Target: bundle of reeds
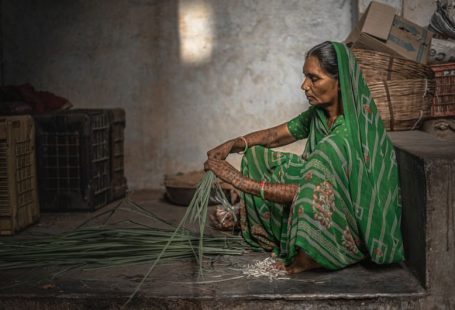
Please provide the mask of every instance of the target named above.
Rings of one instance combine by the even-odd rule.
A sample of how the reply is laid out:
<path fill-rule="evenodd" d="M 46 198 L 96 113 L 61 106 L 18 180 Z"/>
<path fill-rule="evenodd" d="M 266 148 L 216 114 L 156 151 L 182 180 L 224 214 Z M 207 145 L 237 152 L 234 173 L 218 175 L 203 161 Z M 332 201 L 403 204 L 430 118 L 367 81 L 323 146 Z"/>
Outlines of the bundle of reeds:
<path fill-rule="evenodd" d="M 199 233 L 191 233 L 187 231 L 178 231 L 164 253 L 161 253 L 175 231 L 168 229 L 159 229 L 151 227 L 133 227 L 127 228 L 95 227 L 81 229 L 55 236 L 30 240 L 14 241 L 0 241 L 0 270 L 46 266 L 50 265 L 57 266 L 85 266 L 85 268 L 96 268 L 152 262 L 156 261 L 160 255 L 161 262 L 185 258 L 198 257 L 197 251 L 201 241 Z M 205 256 L 228 255 L 239 255 L 243 253 L 244 246 L 240 238 L 235 236 L 203 236 L 203 252 Z"/>
<path fill-rule="evenodd" d="M 205 235 L 208 202 L 213 186 L 222 201 L 227 200 L 222 189 L 213 172 L 209 171 L 204 176 L 198 185 L 195 194 L 182 219 L 176 227 L 155 215 L 127 198 L 117 205 L 114 209 L 103 212 L 85 222 L 76 230 L 59 235 L 29 240 L 0 240 L 0 270 L 16 268 L 38 267 L 51 265 L 58 266 L 84 266 L 88 268 L 110 267 L 148 262 L 152 264 L 126 303 L 132 299 L 158 263 L 165 261 L 194 257 L 199 265 L 199 272 L 202 276 L 204 256 L 227 255 L 241 255 L 246 247 L 241 236 L 209 236 Z M 100 226 L 88 228 L 84 227 L 88 222 L 107 214 L 106 223 L 116 210 L 126 210 L 158 221 L 173 228 L 161 229 L 126 220 L 130 225 L 135 223 L 136 227 L 127 227 L 123 228 L 107 226 Z M 124 202 L 128 205 L 129 209 L 123 207 Z"/>
<path fill-rule="evenodd" d="M 431 106 L 435 90 L 435 83 L 434 79 L 409 79 L 407 80 L 398 80 L 375 82 L 369 83 L 369 87 L 373 98 L 384 122 L 386 129 L 391 130 L 406 130 L 418 128 L 423 120 L 431 115 Z"/>
<path fill-rule="evenodd" d="M 351 49 L 358 62 L 367 83 L 368 84 L 376 82 L 392 80 L 415 79 L 434 79 L 434 74 L 429 66 L 407 59 L 395 57 L 389 54 L 371 50 L 361 49 Z"/>

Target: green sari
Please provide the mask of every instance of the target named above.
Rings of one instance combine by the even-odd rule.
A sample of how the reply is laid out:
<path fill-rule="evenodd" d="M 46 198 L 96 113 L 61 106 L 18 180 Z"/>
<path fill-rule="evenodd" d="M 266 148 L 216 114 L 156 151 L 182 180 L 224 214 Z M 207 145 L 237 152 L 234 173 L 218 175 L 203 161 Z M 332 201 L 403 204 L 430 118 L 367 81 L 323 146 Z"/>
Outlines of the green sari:
<path fill-rule="evenodd" d="M 324 268 L 336 270 L 368 258 L 380 265 L 404 260 L 402 240 L 400 228 L 401 216 L 401 202 L 396 160 L 393 147 L 387 135 L 378 111 L 356 61 L 349 49 L 341 43 L 332 43 L 337 54 L 343 114 L 338 116 L 331 128 L 328 128 L 324 111 L 318 107 L 312 107 L 287 123 L 289 131 L 297 139 L 308 138 L 303 156 L 275 151 L 261 146 L 252 147 L 245 154 L 242 160 L 241 171 L 245 176 L 258 181 L 299 184 L 299 189 L 292 203 L 288 205 L 274 203 L 246 193 L 241 194 L 245 206 L 241 210 L 241 226 L 243 238 L 254 248 L 272 250 L 287 264 L 293 261 L 299 247 Z"/>

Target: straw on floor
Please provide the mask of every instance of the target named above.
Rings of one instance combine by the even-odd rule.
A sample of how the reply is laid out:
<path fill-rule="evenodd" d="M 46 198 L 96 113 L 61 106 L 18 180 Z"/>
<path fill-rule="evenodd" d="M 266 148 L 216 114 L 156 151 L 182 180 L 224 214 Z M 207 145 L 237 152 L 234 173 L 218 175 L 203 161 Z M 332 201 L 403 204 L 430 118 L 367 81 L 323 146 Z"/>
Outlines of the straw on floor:
<path fill-rule="evenodd" d="M 113 209 L 101 213 L 90 220 L 107 215 L 106 223 L 117 210 L 124 210 L 136 213 L 169 226 L 166 230 L 134 222 L 130 220 L 122 221 L 137 226 L 120 228 L 109 226 L 85 227 L 88 221 L 84 223 L 76 230 L 59 235 L 36 238 L 29 240 L 0 240 L 0 270 L 54 265 L 55 266 L 83 266 L 87 268 L 101 268 L 142 263 L 153 263 L 125 304 L 132 300 L 158 263 L 167 261 L 194 257 L 199 265 L 199 275 L 203 275 L 203 256 L 233 255 L 240 255 L 244 252 L 245 246 L 240 236 L 208 236 L 204 234 L 206 224 L 208 203 L 213 185 L 222 200 L 227 200 L 213 173 L 209 171 L 204 176 L 198 185 L 195 194 L 182 219 L 176 227 L 127 198 Z M 192 231 L 188 226 L 196 226 L 197 232 Z"/>

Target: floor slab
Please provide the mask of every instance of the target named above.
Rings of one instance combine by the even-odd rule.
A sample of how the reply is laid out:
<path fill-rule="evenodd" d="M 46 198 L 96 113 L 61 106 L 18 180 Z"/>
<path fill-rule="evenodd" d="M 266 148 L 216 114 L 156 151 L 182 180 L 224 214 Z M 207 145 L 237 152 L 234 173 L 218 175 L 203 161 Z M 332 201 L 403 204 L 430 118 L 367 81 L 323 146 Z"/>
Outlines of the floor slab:
<path fill-rule="evenodd" d="M 132 305 L 160 305 L 166 308 L 172 301 L 174 306 L 178 306 L 180 301 L 183 308 L 204 306 L 217 301 L 241 301 L 258 305 L 258 301 L 304 302 L 309 304 L 313 301 L 320 303 L 336 300 L 348 301 L 384 298 L 406 299 L 419 298 L 425 295 L 425 291 L 403 263 L 384 267 L 368 263 L 361 263 L 336 272 L 321 270 L 317 270 L 271 280 L 266 277 L 247 277 L 243 272 L 248 265 L 268 257 L 267 253 L 248 252 L 240 256 L 228 256 L 213 258 L 205 263 L 204 278 L 198 277 L 198 267 L 195 261 L 187 260 L 159 265 L 145 282 Z M 53 304 L 79 305 L 83 308 L 95 306 L 93 309 L 114 308 L 124 303 L 135 289 L 150 266 L 152 262 L 138 265 L 91 270 L 82 268 L 70 269 L 54 266 L 1 271 L 0 284 L 0 307 L 8 305 L 29 305 L 29 301 L 34 301 L 35 309 L 42 309 L 37 306 L 47 304 L 49 310 Z M 116 202 L 94 213 L 79 212 L 73 213 L 43 213 L 40 222 L 14 237 L 6 237 L 10 239 L 29 239 L 44 234 L 55 234 L 74 229 L 91 218 L 116 206 Z M 185 211 L 185 207 L 175 206 L 165 201 L 161 191 L 141 191 L 129 194 L 132 200 L 170 222 L 177 224 Z M 150 221 L 140 216 L 124 211 L 116 211 L 109 221 L 121 221 L 125 219 L 132 219 L 137 222 Z M 98 225 L 107 219 L 105 214 L 89 222 L 85 225 Z"/>

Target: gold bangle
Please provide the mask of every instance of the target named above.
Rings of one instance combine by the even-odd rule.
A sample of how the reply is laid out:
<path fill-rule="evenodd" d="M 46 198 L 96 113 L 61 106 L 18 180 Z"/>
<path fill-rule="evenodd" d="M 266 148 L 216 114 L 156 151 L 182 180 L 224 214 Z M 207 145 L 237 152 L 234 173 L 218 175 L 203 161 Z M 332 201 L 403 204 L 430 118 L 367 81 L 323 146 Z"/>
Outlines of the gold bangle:
<path fill-rule="evenodd" d="M 242 139 L 245 145 L 245 147 L 243 151 L 239 152 L 239 154 L 243 154 L 247 151 L 248 147 L 248 143 L 245 137 L 243 136 L 238 137 L 241 139 Z"/>

